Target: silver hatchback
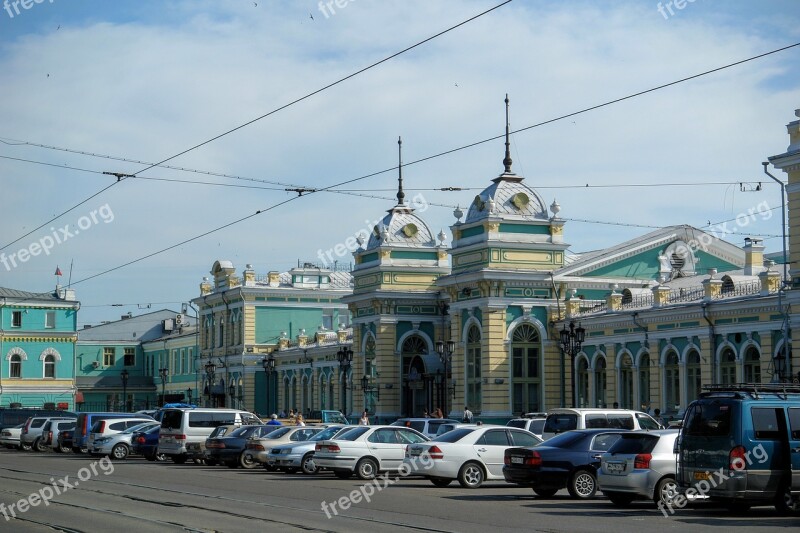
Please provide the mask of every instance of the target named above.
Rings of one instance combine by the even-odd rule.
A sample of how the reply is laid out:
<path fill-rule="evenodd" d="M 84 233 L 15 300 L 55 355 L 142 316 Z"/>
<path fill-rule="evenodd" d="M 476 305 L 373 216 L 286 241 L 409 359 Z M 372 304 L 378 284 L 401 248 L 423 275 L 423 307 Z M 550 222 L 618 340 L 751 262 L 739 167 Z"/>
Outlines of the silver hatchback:
<path fill-rule="evenodd" d="M 678 494 L 676 480 L 676 456 L 673 449 L 679 430 L 655 430 L 624 433 L 601 458 L 601 465 L 597 477 L 599 489 L 616 505 L 624 506 L 630 504 L 634 499 L 651 498 L 657 505 L 661 502 L 668 503 Z"/>

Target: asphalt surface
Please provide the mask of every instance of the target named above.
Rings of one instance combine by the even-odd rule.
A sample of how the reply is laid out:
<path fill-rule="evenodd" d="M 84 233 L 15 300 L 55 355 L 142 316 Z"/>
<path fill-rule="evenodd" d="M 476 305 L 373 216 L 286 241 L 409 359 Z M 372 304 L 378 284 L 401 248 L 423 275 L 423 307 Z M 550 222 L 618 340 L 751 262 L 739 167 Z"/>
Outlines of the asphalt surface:
<path fill-rule="evenodd" d="M 618 509 L 602 496 L 590 501 L 574 501 L 563 490 L 551 499 L 536 498 L 530 489 L 516 488 L 501 482 L 491 482 L 476 490 L 461 489 L 456 482 L 445 488 L 436 488 L 427 480 L 408 478 L 374 481 L 370 488 L 357 479 L 339 480 L 328 474 L 311 476 L 270 473 L 262 469 L 249 470 L 150 462 L 135 457 L 112 463 L 86 456 L 0 450 L 0 532 L 72 532 L 187 531 L 196 532 L 313 531 L 361 532 L 426 531 L 464 532 L 545 531 L 617 532 L 634 529 L 653 531 L 723 531 L 735 528 L 763 531 L 800 527 L 800 513 L 787 517 L 778 516 L 772 507 L 757 507 L 740 516 L 708 504 L 698 504 L 666 517 L 649 502 L 640 502 L 627 509 Z M 37 506 L 20 511 L 20 499 L 26 499 Z M 351 501 L 348 509 L 341 508 L 345 499 Z M 328 502 L 327 515 L 321 506 Z M 50 498 L 45 506 L 42 497 Z"/>

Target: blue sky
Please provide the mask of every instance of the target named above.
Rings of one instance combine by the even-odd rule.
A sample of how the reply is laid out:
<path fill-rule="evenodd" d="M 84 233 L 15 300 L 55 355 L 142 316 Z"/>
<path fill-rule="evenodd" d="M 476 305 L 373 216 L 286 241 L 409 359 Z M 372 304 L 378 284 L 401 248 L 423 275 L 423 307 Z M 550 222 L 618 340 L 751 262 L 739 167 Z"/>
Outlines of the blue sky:
<path fill-rule="evenodd" d="M 382 65 L 171 162 L 177 166 L 308 187 L 322 187 L 394 166 L 398 134 L 404 138 L 404 160 L 411 161 L 502 133 L 504 96 L 510 94 L 512 128 L 517 129 L 800 41 L 800 4 L 792 0 L 753 2 L 694 0 L 665 18 L 652 1 L 568 2 L 518 0 Z M 43 0 L 12 16 L 0 9 L 0 138 L 156 162 L 263 114 L 495 5 L 486 1 L 351 0 L 326 17 L 317 2 L 192 1 L 188 2 Z M 779 206 L 778 187 L 764 181 L 760 162 L 787 148 L 785 127 L 800 105 L 800 47 L 766 58 L 513 136 L 514 169 L 550 203 L 557 198 L 567 222 L 565 238 L 575 253 L 612 245 L 651 231 L 650 227 L 686 223 L 698 226 L 731 218 L 763 202 Z M 198 285 L 216 259 L 230 259 L 240 271 L 251 262 L 259 274 L 312 260 L 365 228 L 392 206 L 397 174 L 390 172 L 347 185 L 358 194 L 316 194 L 264 213 L 228 229 L 75 286 L 83 305 L 80 323 L 95 323 L 147 305 L 176 308 L 198 294 Z M 52 224 L 53 228 L 86 224 L 87 230 L 9 270 L 0 265 L 0 285 L 39 292 L 53 287 L 56 264 L 65 272 L 74 261 L 73 282 L 161 249 L 292 197 L 278 185 L 162 169 L 141 173 L 146 177 L 256 185 L 274 189 L 251 189 L 127 179 Z M 102 175 L 0 158 L 1 247 L 114 181 Z M 435 232 L 449 232 L 455 205 L 464 206 L 502 170 L 502 140 L 407 167 L 404 174 L 410 198 L 421 193 L 424 218 Z M 138 172 L 143 165 L 27 146 L 0 143 L 0 155 L 103 172 Z M 780 250 L 780 216 L 756 220 L 746 231 L 764 235 L 769 251 Z M 10 253 L 53 234 L 45 227 L 3 251 Z M 644 184 L 650 187 L 561 188 L 584 184 Z M 460 193 L 420 190 L 462 186 Z M 675 182 L 722 185 L 670 186 Z M 98 218 L 102 207 L 114 220 Z M 741 246 L 741 235 L 728 239 Z"/>

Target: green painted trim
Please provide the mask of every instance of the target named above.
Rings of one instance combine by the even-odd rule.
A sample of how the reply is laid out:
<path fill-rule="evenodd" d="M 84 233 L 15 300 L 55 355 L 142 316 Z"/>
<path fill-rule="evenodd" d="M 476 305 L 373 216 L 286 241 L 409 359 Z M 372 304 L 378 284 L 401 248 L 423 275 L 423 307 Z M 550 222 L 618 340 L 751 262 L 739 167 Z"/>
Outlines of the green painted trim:
<path fill-rule="evenodd" d="M 482 234 L 486 231 L 482 224 L 471 228 L 468 228 L 460 231 L 460 238 L 466 238 Z"/>
<path fill-rule="evenodd" d="M 545 225 L 531 225 L 508 223 L 500 223 L 499 228 L 499 232 L 504 233 L 531 234 L 543 234 L 550 235 L 550 229 L 549 224 Z"/>
<path fill-rule="evenodd" d="M 738 319 L 738 322 L 741 323 L 758 322 L 760 317 L 756 316 L 752 316 L 750 317 L 742 317 Z"/>
<path fill-rule="evenodd" d="M 361 256 L 361 259 L 362 263 L 374 261 L 378 259 L 379 255 L 376 251 L 375 253 L 365 254 Z"/>
<path fill-rule="evenodd" d="M 718 319 L 715 323 L 716 325 L 723 324 L 730 324 L 734 322 L 734 320 L 732 319 Z"/>
<path fill-rule="evenodd" d="M 540 298 L 546 299 L 551 297 L 551 289 L 535 289 L 528 287 L 513 287 L 505 289 L 505 296 L 510 297 Z"/>
<path fill-rule="evenodd" d="M 693 322 L 688 322 L 680 323 L 680 327 L 695 327 L 700 325 L 699 321 L 695 321 Z"/>
<path fill-rule="evenodd" d="M 662 325 L 657 325 L 657 330 L 662 330 L 675 329 L 677 325 L 673 324 L 660 324 Z"/>
<path fill-rule="evenodd" d="M 784 317 L 782 315 L 778 314 L 779 315 L 770 315 L 770 320 L 783 320 Z"/>
<path fill-rule="evenodd" d="M 589 337 L 593 337 L 602 336 L 606 333 L 603 331 L 595 331 L 589 333 Z"/>
<path fill-rule="evenodd" d="M 391 258 L 404 259 L 415 259 L 428 260 L 432 259 L 435 260 L 439 257 L 436 251 L 429 252 L 427 251 L 392 251 L 390 255 Z"/>
<path fill-rule="evenodd" d="M 614 334 L 625 334 L 630 333 L 633 331 L 629 328 L 624 328 L 620 329 L 616 329 L 614 330 Z"/>

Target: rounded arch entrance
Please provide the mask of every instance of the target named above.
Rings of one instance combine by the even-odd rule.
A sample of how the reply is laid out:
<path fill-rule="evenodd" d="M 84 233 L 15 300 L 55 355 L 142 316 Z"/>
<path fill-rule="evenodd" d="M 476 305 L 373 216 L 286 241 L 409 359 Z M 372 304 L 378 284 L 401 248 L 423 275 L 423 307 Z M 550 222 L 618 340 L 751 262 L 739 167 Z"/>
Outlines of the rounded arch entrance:
<path fill-rule="evenodd" d="M 427 339 L 417 332 L 404 338 L 401 345 L 402 382 L 401 409 L 403 416 L 412 417 L 422 417 L 425 411 L 431 412 L 435 408 L 440 406 L 435 403 L 440 399 L 436 397 L 437 383 L 444 378 L 442 365 L 437 354 L 431 353 L 430 344 Z"/>

